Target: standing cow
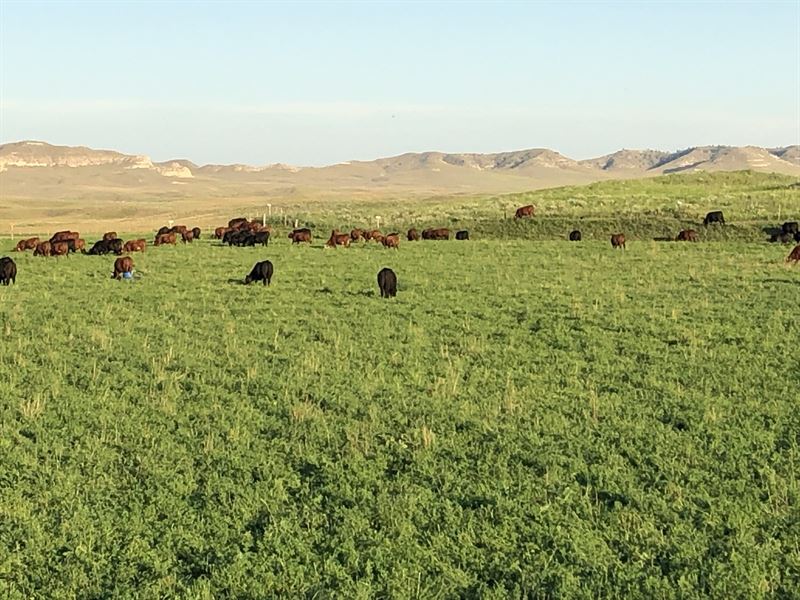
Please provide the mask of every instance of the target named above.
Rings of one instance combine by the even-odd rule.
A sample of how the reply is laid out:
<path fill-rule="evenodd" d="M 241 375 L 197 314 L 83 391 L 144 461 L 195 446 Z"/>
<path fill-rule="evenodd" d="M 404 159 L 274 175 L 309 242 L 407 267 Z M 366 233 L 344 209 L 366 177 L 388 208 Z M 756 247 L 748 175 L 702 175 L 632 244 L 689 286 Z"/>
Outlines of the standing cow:
<path fill-rule="evenodd" d="M 244 278 L 244 284 L 247 285 L 254 281 L 261 281 L 264 286 L 270 285 L 273 272 L 273 264 L 268 260 L 257 262 L 254 266 L 249 274 Z"/>
<path fill-rule="evenodd" d="M 457 232 L 456 231 L 455 239 L 458 240 L 469 240 L 469 232 L 466 230 L 462 230 Z"/>
<path fill-rule="evenodd" d="M 378 274 L 377 279 L 380 291 L 381 298 L 390 298 L 396 296 L 397 288 L 397 278 L 395 273 L 389 268 L 383 268 Z"/>
<path fill-rule="evenodd" d="M 703 225 L 706 226 L 713 223 L 718 223 L 725 226 L 725 221 L 724 216 L 722 211 L 710 211 L 706 216 L 703 221 Z"/>
<path fill-rule="evenodd" d="M 699 235 L 697 231 L 692 229 L 687 229 L 679 232 L 676 239 L 677 241 L 698 242 L 699 240 Z"/>
<path fill-rule="evenodd" d="M 408 241 L 419 241 L 420 239 L 420 235 L 418 231 L 414 228 L 410 228 L 407 233 L 407 237 Z"/>
<path fill-rule="evenodd" d="M 620 248 L 624 250 L 626 249 L 626 242 L 624 234 L 613 234 L 611 237 L 611 244 L 614 249 Z"/>
<path fill-rule="evenodd" d="M 580 231 L 578 230 L 574 230 L 570 232 L 569 236 L 569 240 L 572 241 L 581 241 L 582 239 L 582 235 Z"/>
<path fill-rule="evenodd" d="M 517 208 L 515 214 L 515 219 L 530 218 L 534 216 L 535 212 L 535 205 L 527 205 Z"/>
<path fill-rule="evenodd" d="M 0 284 L 7 286 L 15 282 L 17 272 L 17 268 L 14 260 L 9 257 L 0 258 Z"/>

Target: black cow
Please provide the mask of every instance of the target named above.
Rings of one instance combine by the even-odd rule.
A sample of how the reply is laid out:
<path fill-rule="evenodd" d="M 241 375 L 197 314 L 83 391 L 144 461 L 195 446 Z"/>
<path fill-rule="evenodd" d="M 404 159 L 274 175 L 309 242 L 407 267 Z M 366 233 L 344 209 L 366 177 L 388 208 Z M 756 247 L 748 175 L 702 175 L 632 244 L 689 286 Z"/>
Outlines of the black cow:
<path fill-rule="evenodd" d="M 781 232 L 785 234 L 792 234 L 800 232 L 800 223 L 796 222 L 784 222 L 781 227 Z"/>
<path fill-rule="evenodd" d="M 268 260 L 257 262 L 252 269 L 249 275 L 246 276 L 244 282 L 246 285 L 254 281 L 261 281 L 265 286 L 270 284 L 273 273 L 273 264 Z"/>
<path fill-rule="evenodd" d="M 397 289 L 397 278 L 395 273 L 389 268 L 383 268 L 378 274 L 377 278 L 381 296 L 383 298 L 395 297 Z"/>
<path fill-rule="evenodd" d="M 712 223 L 717 223 L 725 225 L 724 215 L 722 211 L 710 211 L 706 216 L 703 221 L 703 225 L 707 226 Z"/>
<path fill-rule="evenodd" d="M 469 233 L 467 230 L 464 230 L 456 232 L 455 239 L 458 240 L 469 240 Z"/>
<path fill-rule="evenodd" d="M 15 282 L 17 271 L 16 265 L 13 259 L 9 257 L 0 258 L 0 284 L 7 286 Z"/>
<path fill-rule="evenodd" d="M 569 240 L 572 241 L 581 241 L 582 239 L 582 235 L 580 231 L 578 230 L 573 230 L 569 235 Z"/>
<path fill-rule="evenodd" d="M 104 255 L 112 252 L 113 250 L 111 243 L 114 240 L 99 240 L 93 244 L 93 245 L 87 253 L 87 254 L 92 255 Z"/>

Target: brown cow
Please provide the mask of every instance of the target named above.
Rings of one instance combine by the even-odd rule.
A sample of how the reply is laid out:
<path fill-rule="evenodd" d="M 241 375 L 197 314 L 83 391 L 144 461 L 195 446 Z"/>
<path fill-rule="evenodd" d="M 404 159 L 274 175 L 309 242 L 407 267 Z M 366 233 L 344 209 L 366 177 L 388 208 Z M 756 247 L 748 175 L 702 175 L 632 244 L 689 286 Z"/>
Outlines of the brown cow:
<path fill-rule="evenodd" d="M 176 225 L 170 228 L 170 233 L 181 234 L 181 235 L 187 231 L 187 226 L 183 225 Z"/>
<path fill-rule="evenodd" d="M 194 238 L 193 232 L 190 230 L 186 230 L 181 233 L 181 239 L 182 243 L 192 243 L 192 242 Z"/>
<path fill-rule="evenodd" d="M 20 240 L 15 247 L 15 251 L 24 251 L 30 249 L 35 249 L 40 240 L 39 236 L 26 239 Z"/>
<path fill-rule="evenodd" d="M 408 241 L 419 241 L 420 239 L 420 235 L 419 233 L 416 229 L 413 228 L 409 229 L 407 233 L 407 237 Z"/>
<path fill-rule="evenodd" d="M 37 245 L 34 251 L 34 256 L 41 256 L 50 257 L 52 249 L 52 244 L 48 241 L 46 242 L 42 242 Z"/>
<path fill-rule="evenodd" d="M 214 232 L 214 237 L 217 239 L 222 239 L 227 231 L 231 228 L 225 227 L 217 227 Z"/>
<path fill-rule="evenodd" d="M 65 241 L 61 241 L 51 244 L 51 256 L 64 256 L 68 254 L 69 250 L 69 243 Z"/>
<path fill-rule="evenodd" d="M 363 237 L 365 241 L 373 240 L 379 243 L 383 241 L 383 236 L 380 230 L 365 230 L 363 233 Z"/>
<path fill-rule="evenodd" d="M 67 243 L 68 243 L 70 252 L 85 251 L 85 239 L 80 238 L 73 240 L 68 240 Z"/>
<path fill-rule="evenodd" d="M 176 237 L 175 233 L 170 232 L 165 234 L 158 235 L 155 239 L 154 246 L 158 246 L 164 244 L 169 244 L 176 245 Z"/>
<path fill-rule="evenodd" d="M 796 265 L 800 260 L 800 244 L 798 244 L 791 252 L 787 258 L 786 262 L 794 261 Z"/>
<path fill-rule="evenodd" d="M 145 252 L 146 246 L 146 239 L 139 239 L 137 240 L 130 240 L 125 243 L 123 249 L 124 252 L 129 253 L 140 251 L 141 252 Z"/>
<path fill-rule="evenodd" d="M 117 233 L 113 231 L 108 232 L 104 233 L 102 239 L 105 241 L 114 240 L 112 239 L 117 239 Z"/>
<path fill-rule="evenodd" d="M 60 231 L 55 233 L 49 240 L 51 244 L 60 241 L 65 241 L 71 239 L 77 239 L 81 236 L 78 232 L 67 231 Z"/>
<path fill-rule="evenodd" d="M 382 242 L 385 247 L 398 249 L 400 241 L 400 233 L 392 233 L 385 235 Z"/>
<path fill-rule="evenodd" d="M 515 219 L 519 219 L 524 218 L 533 217 L 535 212 L 535 205 L 527 205 L 517 208 L 515 214 Z"/>
<path fill-rule="evenodd" d="M 194 240 L 200 239 L 201 233 L 201 229 L 198 227 L 194 227 L 191 231 Z"/>
<path fill-rule="evenodd" d="M 243 217 L 238 217 L 240 218 L 235 218 L 230 220 L 228 224 L 228 228 L 233 229 L 240 229 L 248 223 L 247 219 Z"/>
<path fill-rule="evenodd" d="M 698 231 L 691 229 L 680 231 L 675 241 L 680 241 L 699 242 L 699 236 Z"/>
<path fill-rule="evenodd" d="M 311 229 L 306 228 L 300 228 L 302 229 L 297 229 L 288 234 L 288 236 L 292 241 L 293 244 L 298 244 L 302 242 L 306 242 L 311 243 L 312 239 Z"/>
<path fill-rule="evenodd" d="M 122 277 L 123 273 L 129 273 L 133 271 L 134 264 L 132 259 L 128 256 L 116 258 L 114 265 L 114 270 L 112 276 L 112 278 L 119 280 Z"/>
<path fill-rule="evenodd" d="M 332 230 L 331 236 L 327 242 L 326 241 L 326 246 L 335 248 L 338 245 L 349 247 L 351 240 L 350 234 L 339 234 L 336 230 Z"/>
<path fill-rule="evenodd" d="M 626 242 L 624 234 L 613 234 L 611 237 L 611 242 L 612 248 L 622 248 L 624 251 L 626 248 Z"/>
<path fill-rule="evenodd" d="M 363 239 L 363 235 L 364 233 L 362 229 L 358 228 L 353 228 L 350 233 L 351 239 L 354 243 Z"/>
<path fill-rule="evenodd" d="M 450 236 L 450 230 L 446 228 L 439 228 L 435 229 L 431 228 L 432 229 L 427 229 L 422 232 L 422 238 L 429 240 L 449 240 Z"/>

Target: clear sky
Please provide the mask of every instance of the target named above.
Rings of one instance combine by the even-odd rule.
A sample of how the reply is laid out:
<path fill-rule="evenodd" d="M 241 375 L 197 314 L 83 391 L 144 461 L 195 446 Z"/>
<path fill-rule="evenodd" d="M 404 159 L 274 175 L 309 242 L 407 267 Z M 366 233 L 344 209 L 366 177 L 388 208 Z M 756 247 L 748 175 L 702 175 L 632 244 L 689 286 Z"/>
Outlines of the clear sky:
<path fill-rule="evenodd" d="M 197 162 L 323 164 L 417 151 L 486 152 L 547 146 L 577 159 L 625 148 L 675 149 L 706 144 L 779 146 L 800 143 L 800 0 L 749 2 L 326 3 L 198 2 L 23 2 L 0 0 L 0 142 L 30 139 L 147 154 L 157 160 L 188 158 Z"/>

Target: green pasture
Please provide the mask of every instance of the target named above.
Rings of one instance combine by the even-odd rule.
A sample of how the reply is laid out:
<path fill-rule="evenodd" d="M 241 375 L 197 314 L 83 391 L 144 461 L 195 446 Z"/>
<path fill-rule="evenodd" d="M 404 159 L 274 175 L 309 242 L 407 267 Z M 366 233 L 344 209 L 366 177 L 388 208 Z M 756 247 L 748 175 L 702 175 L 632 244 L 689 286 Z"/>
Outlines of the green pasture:
<path fill-rule="evenodd" d="M 372 244 L 325 250 L 319 237 L 327 226 L 356 226 L 356 218 L 316 215 L 314 246 L 293 247 L 280 231 L 267 248 L 229 248 L 210 240 L 136 253 L 133 281 L 111 280 L 114 256 L 46 258 L 16 253 L 18 283 L 0 290 L 0 598 L 796 598 L 800 589 L 800 322 L 800 268 L 784 263 L 791 246 L 765 243 L 757 233 L 777 218 L 709 203 L 730 212 L 731 228 L 703 231 L 701 243 L 656 242 L 652 225 L 675 215 L 586 213 L 586 242 L 563 241 L 573 218 L 566 212 L 506 226 L 524 233 L 510 234 L 483 212 L 456 220 L 474 232 L 471 242 L 403 242 L 397 252 Z M 643 224 L 629 233 L 628 251 L 612 251 L 607 238 L 615 218 Z M 267 258 L 276 266 L 272 286 L 240 283 L 254 263 Z M 380 299 L 375 276 L 386 265 L 399 275 L 398 297 Z M 14 242 L 3 239 L 0 254 L 7 256 Z"/>

